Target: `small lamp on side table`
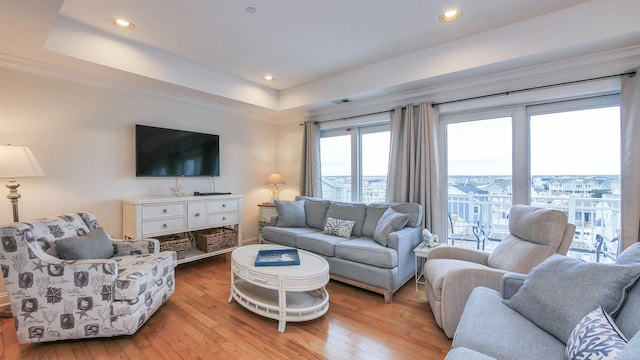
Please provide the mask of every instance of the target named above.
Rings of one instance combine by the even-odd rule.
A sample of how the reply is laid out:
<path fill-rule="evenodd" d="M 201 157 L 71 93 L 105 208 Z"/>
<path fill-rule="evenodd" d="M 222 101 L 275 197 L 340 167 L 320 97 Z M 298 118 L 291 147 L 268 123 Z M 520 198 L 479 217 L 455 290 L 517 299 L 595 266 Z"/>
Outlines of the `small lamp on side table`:
<path fill-rule="evenodd" d="M 269 175 L 265 182 L 265 185 L 273 185 L 273 189 L 272 200 L 277 200 L 279 199 L 277 189 L 277 185 L 282 185 L 286 184 L 285 180 L 284 179 L 281 175 L 277 173 L 274 173 Z"/>
<path fill-rule="evenodd" d="M 10 178 L 6 186 L 9 190 L 7 197 L 11 202 L 13 210 L 13 222 L 19 222 L 18 205 L 18 199 L 22 196 L 16 191 L 19 186 L 15 178 L 22 177 L 44 176 L 44 172 L 37 161 L 35 157 L 29 148 L 24 146 L 19 146 L 5 145 L 0 147 L 0 178 Z"/>

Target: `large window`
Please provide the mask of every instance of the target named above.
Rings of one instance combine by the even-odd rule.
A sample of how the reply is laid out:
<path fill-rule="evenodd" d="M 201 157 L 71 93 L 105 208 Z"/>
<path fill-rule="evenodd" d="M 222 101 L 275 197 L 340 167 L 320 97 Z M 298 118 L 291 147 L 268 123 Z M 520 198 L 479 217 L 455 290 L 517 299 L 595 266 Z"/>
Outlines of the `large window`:
<path fill-rule="evenodd" d="M 371 125 L 325 130 L 321 134 L 321 165 L 323 198 L 338 201 L 380 202 L 385 200 L 388 168 L 390 133 L 389 128 L 388 124 Z"/>
<path fill-rule="evenodd" d="M 448 192 L 447 196 L 448 240 L 450 244 L 490 250 L 498 244 L 507 232 L 508 212 L 512 203 L 524 203 L 564 211 L 577 229 L 568 254 L 588 261 L 611 262 L 616 258 L 619 248 L 620 216 L 620 134 L 619 95 L 609 95 L 593 98 L 472 113 L 442 116 L 446 142 Z"/>

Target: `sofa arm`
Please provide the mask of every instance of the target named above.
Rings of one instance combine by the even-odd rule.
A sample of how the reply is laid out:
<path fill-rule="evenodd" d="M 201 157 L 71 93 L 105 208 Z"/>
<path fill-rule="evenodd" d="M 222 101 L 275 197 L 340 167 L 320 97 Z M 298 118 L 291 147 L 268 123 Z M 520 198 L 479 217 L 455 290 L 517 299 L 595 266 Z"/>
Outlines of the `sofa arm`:
<path fill-rule="evenodd" d="M 155 239 L 137 239 L 129 240 L 115 239 L 111 239 L 114 247 L 114 256 L 119 256 L 137 254 L 158 253 L 160 250 L 159 244 L 159 240 Z"/>
<path fill-rule="evenodd" d="M 520 288 L 523 284 L 526 278 L 526 274 L 514 273 L 510 272 L 505 274 L 502 279 L 502 295 L 503 299 L 510 299 Z"/>
<path fill-rule="evenodd" d="M 392 232 L 388 235 L 388 247 L 396 250 L 403 253 L 407 252 L 411 252 L 418 244 L 421 240 L 421 229 L 418 227 L 406 227 L 400 230 Z"/>
<path fill-rule="evenodd" d="M 453 259 L 460 260 L 477 263 L 483 265 L 487 265 L 490 253 L 478 250 L 452 246 L 446 245 L 441 245 L 435 248 L 434 248 L 429 251 L 428 259 Z"/>

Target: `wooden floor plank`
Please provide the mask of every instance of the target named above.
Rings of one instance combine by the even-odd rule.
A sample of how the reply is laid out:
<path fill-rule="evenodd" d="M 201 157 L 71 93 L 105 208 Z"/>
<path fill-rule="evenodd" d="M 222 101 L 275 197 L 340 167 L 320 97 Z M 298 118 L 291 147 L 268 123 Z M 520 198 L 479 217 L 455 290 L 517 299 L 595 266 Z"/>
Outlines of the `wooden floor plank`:
<path fill-rule="evenodd" d="M 333 281 L 326 286 L 331 298 L 329 312 L 317 320 L 287 324 L 285 333 L 277 333 L 277 321 L 264 318 L 250 312 L 234 301 L 229 304 L 230 278 L 230 263 L 229 254 L 219 256 L 181 265 L 176 269 L 176 292 L 134 335 L 112 338 L 67 341 L 38 344 L 18 344 L 13 321 L 6 319 L 0 320 L 0 358 L 7 359 L 247 359 L 282 359 L 293 358 L 316 359 L 381 359 L 416 359 L 427 360 L 444 358 L 452 343 L 435 324 L 422 287 L 416 292 L 414 282 L 410 281 L 396 293 L 392 304 L 385 304 L 381 295 Z"/>

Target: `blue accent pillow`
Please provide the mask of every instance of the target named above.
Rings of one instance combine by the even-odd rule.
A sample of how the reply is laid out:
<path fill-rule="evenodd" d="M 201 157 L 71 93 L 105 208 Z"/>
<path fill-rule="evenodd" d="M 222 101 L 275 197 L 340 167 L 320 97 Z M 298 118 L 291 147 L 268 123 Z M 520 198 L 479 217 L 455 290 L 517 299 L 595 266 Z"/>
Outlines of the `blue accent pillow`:
<path fill-rule="evenodd" d="M 114 249 L 110 238 L 102 228 L 97 228 L 84 235 L 61 239 L 55 242 L 56 248 L 59 258 L 67 260 L 109 259 L 114 255 Z"/>
<path fill-rule="evenodd" d="M 381 245 L 386 247 L 388 244 L 388 236 L 391 232 L 399 230 L 403 228 L 407 223 L 411 215 L 397 212 L 390 207 L 383 213 L 383 214 L 379 220 L 374 231 L 373 239 Z"/>
<path fill-rule="evenodd" d="M 616 316 L 622 305 L 629 288 L 633 286 L 640 276 L 640 265 L 623 265 L 592 263 L 584 262 L 578 259 L 555 254 L 533 269 L 528 275 L 522 287 L 509 299 L 504 301 L 507 305 L 544 330 L 548 332 L 566 344 L 567 340 L 576 324 L 589 312 L 598 307 L 603 307 L 606 312 Z"/>
<path fill-rule="evenodd" d="M 565 358 L 569 360 L 580 359 L 616 359 L 622 352 L 627 344 L 627 340 L 617 327 L 610 315 L 606 313 L 601 306 L 588 314 L 576 325 L 567 341 L 565 352 Z"/>
<path fill-rule="evenodd" d="M 286 201 L 276 200 L 274 201 L 278 215 L 278 219 L 276 225 L 278 227 L 306 227 L 305 202 L 304 200 L 294 201 Z"/>

